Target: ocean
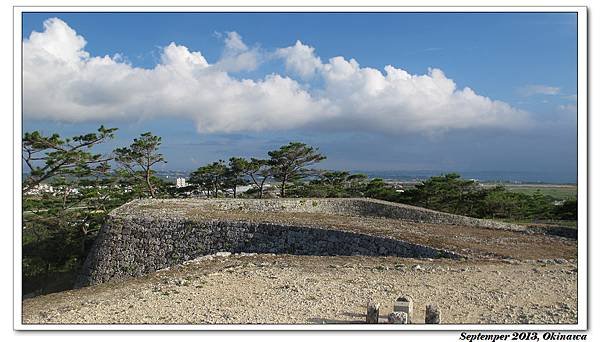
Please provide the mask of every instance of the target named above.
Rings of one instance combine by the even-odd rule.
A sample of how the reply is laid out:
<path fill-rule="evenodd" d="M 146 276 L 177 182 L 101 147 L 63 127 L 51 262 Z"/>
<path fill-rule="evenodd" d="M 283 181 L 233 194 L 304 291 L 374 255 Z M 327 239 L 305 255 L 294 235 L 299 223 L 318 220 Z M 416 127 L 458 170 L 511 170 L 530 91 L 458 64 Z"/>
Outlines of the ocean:
<path fill-rule="evenodd" d="M 371 178 L 382 178 L 388 180 L 407 181 L 424 180 L 434 176 L 454 172 L 459 173 L 464 179 L 473 179 L 484 182 L 524 183 L 555 184 L 577 184 L 577 179 L 576 172 L 563 173 L 551 171 L 545 172 L 507 171 L 463 171 L 441 170 L 397 170 L 373 171 L 355 170 L 351 173 L 363 173 L 367 175 Z"/>

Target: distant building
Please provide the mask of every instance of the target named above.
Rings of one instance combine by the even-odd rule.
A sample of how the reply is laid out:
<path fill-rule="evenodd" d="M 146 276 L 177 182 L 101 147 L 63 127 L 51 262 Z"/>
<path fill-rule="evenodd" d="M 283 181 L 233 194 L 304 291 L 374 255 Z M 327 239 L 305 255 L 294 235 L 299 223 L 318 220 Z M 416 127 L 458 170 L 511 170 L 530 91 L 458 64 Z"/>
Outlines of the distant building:
<path fill-rule="evenodd" d="M 67 188 L 61 186 L 57 187 L 52 186 L 47 184 L 41 183 L 28 190 L 25 194 L 28 195 L 37 195 L 48 194 L 53 195 L 66 193 L 69 194 L 78 194 L 80 193 L 79 189 L 71 187 L 65 187 Z"/>
<path fill-rule="evenodd" d="M 186 179 L 182 177 L 178 177 L 176 180 L 176 188 L 180 188 L 188 186 L 186 184 Z"/>
<path fill-rule="evenodd" d="M 47 184 L 40 183 L 35 186 L 26 192 L 27 195 L 39 195 L 44 193 L 48 193 L 53 194 L 55 191 L 54 187 Z"/>

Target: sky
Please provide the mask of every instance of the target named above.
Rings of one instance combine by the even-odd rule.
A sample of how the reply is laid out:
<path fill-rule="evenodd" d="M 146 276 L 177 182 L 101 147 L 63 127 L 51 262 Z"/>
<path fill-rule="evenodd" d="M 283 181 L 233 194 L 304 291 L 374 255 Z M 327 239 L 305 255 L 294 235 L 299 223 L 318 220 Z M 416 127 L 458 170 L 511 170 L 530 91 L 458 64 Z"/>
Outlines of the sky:
<path fill-rule="evenodd" d="M 191 170 L 215 160 L 237 156 L 266 158 L 266 152 L 294 140 L 318 147 L 328 158 L 318 166 L 331 169 L 368 170 L 507 171 L 546 175 L 559 182 L 576 182 L 577 33 L 575 13 L 24 13 L 23 18 L 23 130 L 70 136 L 93 131 L 100 125 L 119 128 L 116 139 L 102 149 L 126 145 L 146 130 L 162 137 L 161 151 L 168 161 L 163 170 Z"/>

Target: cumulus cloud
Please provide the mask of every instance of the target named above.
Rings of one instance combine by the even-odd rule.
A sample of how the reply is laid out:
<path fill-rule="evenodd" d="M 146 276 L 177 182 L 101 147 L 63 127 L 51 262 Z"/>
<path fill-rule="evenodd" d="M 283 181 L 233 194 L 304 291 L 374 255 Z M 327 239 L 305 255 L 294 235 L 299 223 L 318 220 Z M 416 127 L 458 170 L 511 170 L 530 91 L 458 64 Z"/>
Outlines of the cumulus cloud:
<path fill-rule="evenodd" d="M 218 68 L 224 71 L 234 72 L 243 71 L 251 71 L 256 69 L 259 65 L 260 53 L 257 48 L 250 49 L 243 41 L 241 36 L 236 32 L 227 32 L 224 42 L 225 44 L 225 48 L 222 56 L 216 64 Z"/>
<path fill-rule="evenodd" d="M 299 39 L 293 46 L 277 49 L 274 55 L 279 58 L 284 58 L 286 70 L 296 74 L 305 79 L 312 77 L 317 70 L 321 69 L 322 65 L 320 58 L 315 55 L 314 48 L 303 44 Z"/>
<path fill-rule="evenodd" d="M 556 95 L 560 94 L 560 88 L 551 86 L 543 85 L 527 85 L 518 89 L 518 92 L 523 96 L 527 97 L 535 95 Z"/>
<path fill-rule="evenodd" d="M 169 117 L 194 120 L 200 132 L 256 131 L 270 129 L 292 129 L 328 112 L 327 100 L 314 98 L 292 79 L 278 75 L 270 75 L 258 80 L 234 79 L 227 72 L 208 63 L 201 53 L 173 43 L 163 49 L 160 64 L 151 69 L 137 68 L 110 57 L 91 57 L 83 50 L 87 42 L 60 19 L 50 19 L 44 23 L 44 33 L 33 33 L 23 44 L 23 64 L 24 116 L 33 119 L 50 119 L 74 122 L 93 120 Z M 242 51 L 242 46 L 233 39 L 232 47 Z"/>
<path fill-rule="evenodd" d="M 230 72 L 255 69 L 258 64 L 258 52 L 244 43 L 240 35 L 234 32 L 226 33 L 223 56 L 212 64 L 198 51 L 190 51 L 187 47 L 173 43 L 163 48 L 160 63 L 151 69 L 134 67 L 118 56 L 91 56 L 85 49 L 86 41 L 64 22 L 57 18 L 45 21 L 43 32 L 33 32 L 23 43 L 23 66 L 24 116 L 29 119 L 50 119 L 70 122 L 114 119 L 133 120 L 161 117 L 194 121 L 199 132 L 218 132 L 284 130 L 308 127 L 322 127 L 392 134 L 407 132 L 435 133 L 455 129 L 490 128 L 519 128 L 529 123 L 529 114 L 504 103 L 477 94 L 470 88 L 461 89 L 439 69 L 430 69 L 426 75 L 412 75 L 406 71 L 389 65 L 382 71 L 362 66 L 355 60 L 335 56 L 323 64 L 313 48 L 298 41 L 292 46 L 276 50 L 273 55 L 283 60 L 287 70 L 303 79 L 321 78 L 318 89 L 284 75 L 271 74 L 255 79 L 235 78 Z"/>

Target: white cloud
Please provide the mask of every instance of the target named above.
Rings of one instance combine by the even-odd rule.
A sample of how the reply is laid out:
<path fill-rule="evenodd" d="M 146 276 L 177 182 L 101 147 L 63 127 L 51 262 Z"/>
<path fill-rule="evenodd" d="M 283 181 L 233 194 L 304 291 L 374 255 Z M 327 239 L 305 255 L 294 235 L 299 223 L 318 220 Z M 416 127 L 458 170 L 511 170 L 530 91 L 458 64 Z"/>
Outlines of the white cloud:
<path fill-rule="evenodd" d="M 521 95 L 526 97 L 536 95 L 560 95 L 560 88 L 551 86 L 543 85 L 527 85 L 518 89 L 518 91 Z"/>
<path fill-rule="evenodd" d="M 322 67 L 325 84 L 324 94 L 344 113 L 344 125 L 390 133 L 406 131 L 411 131 L 432 133 L 454 129 L 494 127 L 507 128 L 521 127 L 528 124 L 528 114 L 500 101 L 496 101 L 476 94 L 471 88 L 457 89 L 455 83 L 439 69 L 430 69 L 428 75 L 412 75 L 403 70 L 389 65 L 385 67 L 385 74 L 376 69 L 360 67 L 354 59 L 348 61 L 342 57 L 335 57 Z"/>
<path fill-rule="evenodd" d="M 189 51 L 186 47 L 172 43 L 163 49 L 160 64 L 152 69 L 136 68 L 107 56 L 101 57 L 91 57 L 83 50 L 86 41 L 57 18 L 45 22 L 45 32 L 32 34 L 30 39 L 25 40 L 23 47 L 24 55 L 24 116 L 33 119 L 50 119 L 74 122 L 91 120 L 128 119 L 167 117 L 192 119 L 201 132 L 279 129 L 291 129 L 305 124 L 314 118 L 328 112 L 327 100 L 314 98 L 292 79 L 277 75 L 270 75 L 258 80 L 240 80 L 233 78 L 226 72 L 209 64 L 201 53 Z"/>
<path fill-rule="evenodd" d="M 190 52 L 187 47 L 183 46 L 178 46 L 172 41 L 168 46 L 164 48 L 163 53 L 161 57 L 161 61 L 163 65 L 168 65 L 183 68 L 187 70 L 191 70 L 197 67 L 202 68 L 208 67 L 209 65 L 205 58 L 198 52 Z"/>
<path fill-rule="evenodd" d="M 236 32 L 227 32 L 227 36 L 225 39 L 225 45 L 227 49 L 234 51 L 245 51 L 249 49 L 243 41 L 241 36 Z"/>
<path fill-rule="evenodd" d="M 254 70 L 258 67 L 260 58 L 260 53 L 257 48 L 250 49 L 243 41 L 241 36 L 236 32 L 227 32 L 224 42 L 225 44 L 225 48 L 223 54 L 220 59 L 216 64 L 216 67 L 224 71 L 234 72 L 243 71 L 250 71 Z"/>
<path fill-rule="evenodd" d="M 298 41 L 294 46 L 276 50 L 275 55 L 283 59 L 288 70 L 304 78 L 321 77 L 323 86 L 316 89 L 283 75 L 271 74 L 259 79 L 241 79 L 231 76 L 229 72 L 255 68 L 259 61 L 246 54 L 257 56 L 257 51 L 248 47 L 236 32 L 226 34 L 223 56 L 212 65 L 201 53 L 173 43 L 163 49 L 160 64 L 152 68 L 136 68 L 117 57 L 93 57 L 84 50 L 86 41 L 60 19 L 50 19 L 44 23 L 44 33 L 33 32 L 23 45 L 24 116 L 29 119 L 49 119 L 72 122 L 80 121 L 118 119 L 136 120 L 156 117 L 193 120 L 200 132 L 220 132 L 282 130 L 316 126 L 394 134 L 410 131 L 414 132 L 433 133 L 456 129 L 501 128 L 517 128 L 528 124 L 529 114 L 502 102 L 478 95 L 470 88 L 459 89 L 440 69 L 431 69 L 427 75 L 412 75 L 401 69 L 386 65 L 385 72 L 361 66 L 356 60 L 336 57 L 323 64 L 313 48 Z"/>
<path fill-rule="evenodd" d="M 321 59 L 315 55 L 314 48 L 303 44 L 299 39 L 293 46 L 277 49 L 274 55 L 277 57 L 284 58 L 286 70 L 295 73 L 305 79 L 312 77 L 316 71 L 322 67 Z"/>

